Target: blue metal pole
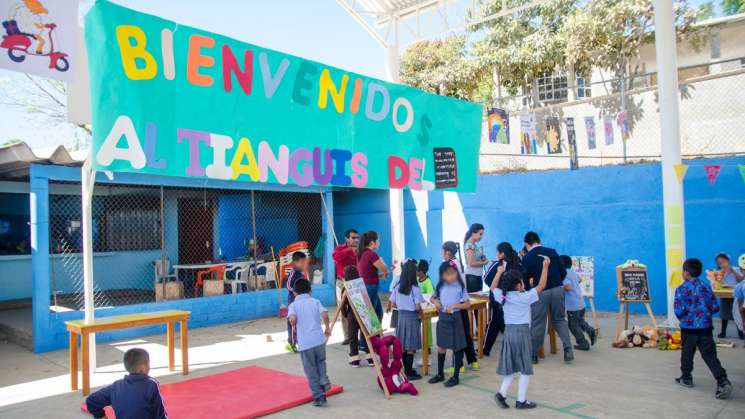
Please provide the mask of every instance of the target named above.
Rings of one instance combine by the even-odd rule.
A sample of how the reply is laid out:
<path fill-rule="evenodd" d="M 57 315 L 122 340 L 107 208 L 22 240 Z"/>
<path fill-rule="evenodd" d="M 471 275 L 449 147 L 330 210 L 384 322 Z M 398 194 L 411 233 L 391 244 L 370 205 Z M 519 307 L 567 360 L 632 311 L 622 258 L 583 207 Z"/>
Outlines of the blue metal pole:
<path fill-rule="evenodd" d="M 40 346 L 44 336 L 48 333 L 51 289 L 50 282 L 49 205 L 49 180 L 45 175 L 37 173 L 36 167 L 32 165 L 30 169 L 30 227 L 32 255 L 31 259 L 32 271 L 32 306 L 33 340 L 34 351 L 39 352 L 44 349 Z"/>

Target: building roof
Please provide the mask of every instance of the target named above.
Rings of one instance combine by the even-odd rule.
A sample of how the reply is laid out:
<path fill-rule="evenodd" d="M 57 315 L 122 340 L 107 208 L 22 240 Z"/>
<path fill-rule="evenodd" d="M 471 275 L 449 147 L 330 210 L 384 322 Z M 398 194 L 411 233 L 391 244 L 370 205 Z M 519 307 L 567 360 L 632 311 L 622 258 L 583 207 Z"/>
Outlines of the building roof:
<path fill-rule="evenodd" d="M 68 150 L 64 145 L 32 149 L 29 145 L 24 142 L 18 142 L 13 144 L 4 146 L 0 146 L 0 178 L 5 179 L 16 179 L 27 178 L 29 173 L 29 168 L 31 164 L 49 164 L 71 166 L 81 166 L 87 155 L 88 150 L 80 150 L 74 151 Z"/>

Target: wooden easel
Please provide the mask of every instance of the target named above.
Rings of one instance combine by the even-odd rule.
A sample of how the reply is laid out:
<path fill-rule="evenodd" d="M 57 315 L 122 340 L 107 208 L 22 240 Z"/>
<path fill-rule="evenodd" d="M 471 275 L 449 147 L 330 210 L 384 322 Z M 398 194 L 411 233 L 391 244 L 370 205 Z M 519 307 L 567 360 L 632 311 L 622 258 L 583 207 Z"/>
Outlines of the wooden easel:
<path fill-rule="evenodd" d="M 657 327 L 658 327 L 649 303 L 649 300 L 645 301 L 639 301 L 635 300 L 631 301 L 621 299 L 620 301 L 619 310 L 616 321 L 616 328 L 615 335 L 614 339 L 617 339 L 622 329 L 623 330 L 627 330 L 629 327 L 630 309 L 629 305 L 632 303 L 643 303 L 645 306 L 648 314 L 653 325 L 656 331 Z M 625 313 L 624 329 L 620 328 L 621 324 L 622 316 L 623 318 Z"/>
<path fill-rule="evenodd" d="M 377 376 L 386 398 L 390 399 L 390 393 L 385 382 L 385 380 L 382 374 L 381 365 L 379 358 L 373 349 L 370 339 L 373 336 L 382 336 L 383 334 L 382 329 L 380 332 L 370 335 L 364 323 L 362 322 L 353 303 L 349 303 L 350 309 L 352 310 L 359 325 L 359 328 L 365 338 L 370 355 L 373 361 Z M 344 292 L 339 302 L 330 327 L 333 329 L 337 321 L 344 303 L 348 300 L 348 296 L 347 292 Z M 350 339 L 356 339 L 357 337 L 350 336 Z"/>
<path fill-rule="evenodd" d="M 616 320 L 616 327 L 614 340 L 618 338 L 621 330 L 627 330 L 629 326 L 630 310 L 629 304 L 634 303 L 642 303 L 645 307 L 654 328 L 657 329 L 657 324 L 650 305 L 650 301 L 648 289 L 647 271 L 645 266 L 620 267 L 616 267 L 618 288 L 617 296 L 619 300 L 619 311 Z M 642 281 L 635 281 L 639 284 L 642 284 L 642 288 L 636 288 L 636 290 L 645 290 L 642 292 L 633 292 L 634 297 L 642 297 L 640 298 L 628 298 L 627 290 L 634 288 L 635 286 L 625 287 L 623 281 L 624 273 L 638 274 Z M 624 329 L 621 329 L 621 319 L 625 317 L 624 325 Z"/>
<path fill-rule="evenodd" d="M 594 303 L 594 297 L 583 297 L 588 299 L 590 305 L 592 317 L 593 317 L 593 323 L 594 329 L 596 333 L 596 338 L 600 338 L 600 327 L 599 322 Z"/>

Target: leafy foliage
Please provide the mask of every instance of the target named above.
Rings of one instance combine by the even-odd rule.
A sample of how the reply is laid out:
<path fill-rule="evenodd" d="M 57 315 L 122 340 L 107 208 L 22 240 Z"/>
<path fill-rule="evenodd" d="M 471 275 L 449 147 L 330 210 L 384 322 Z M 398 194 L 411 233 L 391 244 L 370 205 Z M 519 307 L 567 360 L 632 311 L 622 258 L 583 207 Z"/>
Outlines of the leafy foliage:
<path fill-rule="evenodd" d="M 722 8 L 725 15 L 732 15 L 740 13 L 745 13 L 745 0 L 722 0 L 721 3 Z"/>
<path fill-rule="evenodd" d="M 478 86 L 479 78 L 475 76 L 479 69 L 475 61 L 466 58 L 466 38 L 462 36 L 449 38 L 445 40 L 425 41 L 418 42 L 407 49 L 401 58 L 400 67 L 400 74 L 401 82 L 412 85 L 424 90 L 439 94 L 465 99 L 471 98 Z"/>

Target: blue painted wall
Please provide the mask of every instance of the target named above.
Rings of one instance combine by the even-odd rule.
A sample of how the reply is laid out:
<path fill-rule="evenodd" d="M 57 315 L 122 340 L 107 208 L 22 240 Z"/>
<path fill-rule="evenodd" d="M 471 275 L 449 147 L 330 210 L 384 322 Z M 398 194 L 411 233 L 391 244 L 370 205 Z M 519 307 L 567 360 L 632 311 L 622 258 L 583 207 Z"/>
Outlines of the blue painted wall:
<path fill-rule="evenodd" d="M 615 266 L 628 259 L 639 259 L 648 266 L 651 284 L 652 306 L 655 313 L 666 313 L 665 278 L 661 169 L 658 163 L 611 167 L 479 176 L 476 193 L 458 193 L 467 223 L 479 222 L 485 225 L 486 233 L 483 244 L 489 257 L 494 259 L 496 245 L 501 241 L 508 241 L 519 249 L 525 232 L 532 229 L 540 234 L 545 245 L 555 247 L 560 253 L 595 256 L 596 307 L 601 310 L 617 310 Z M 739 174 L 737 164 L 745 164 L 745 158 L 733 158 L 688 161 L 690 168 L 684 182 L 687 244 L 687 256 L 701 258 L 706 267 L 713 267 L 715 254 L 723 250 L 737 256 L 745 251 L 745 184 Z M 388 218 L 388 193 L 384 191 L 335 192 L 335 218 L 338 235 L 351 226 L 360 230 L 373 229 L 382 234 L 381 256 L 391 262 L 390 225 Z M 443 218 L 443 192 L 429 192 L 429 211 L 425 214 L 427 222 L 427 237 L 426 244 L 416 216 L 416 208 L 409 192 L 405 192 L 406 253 L 408 257 L 429 258 L 434 262 L 430 273 L 436 281 L 436 268 L 440 258 Z M 708 183 L 703 168 L 704 164 L 721 164 L 723 169 L 714 186 Z"/>
<path fill-rule="evenodd" d="M 278 315 L 279 304 L 278 289 L 199 298 L 177 300 L 117 307 L 96 309 L 95 318 L 118 315 L 169 310 L 187 310 L 192 312 L 187 327 L 196 328 Z M 64 322 L 83 318 L 83 311 L 70 311 L 57 313 L 49 312 L 47 321 L 40 325 L 41 337 L 34 336 L 35 352 L 46 352 L 67 347 L 68 337 Z M 157 325 L 96 334 L 97 343 L 126 339 L 144 335 L 165 333 L 165 326 Z M 335 304 L 335 288 L 332 284 L 313 285 L 313 296 L 321 301 L 326 307 Z M 286 305 L 286 291 L 281 290 L 282 302 Z"/>

